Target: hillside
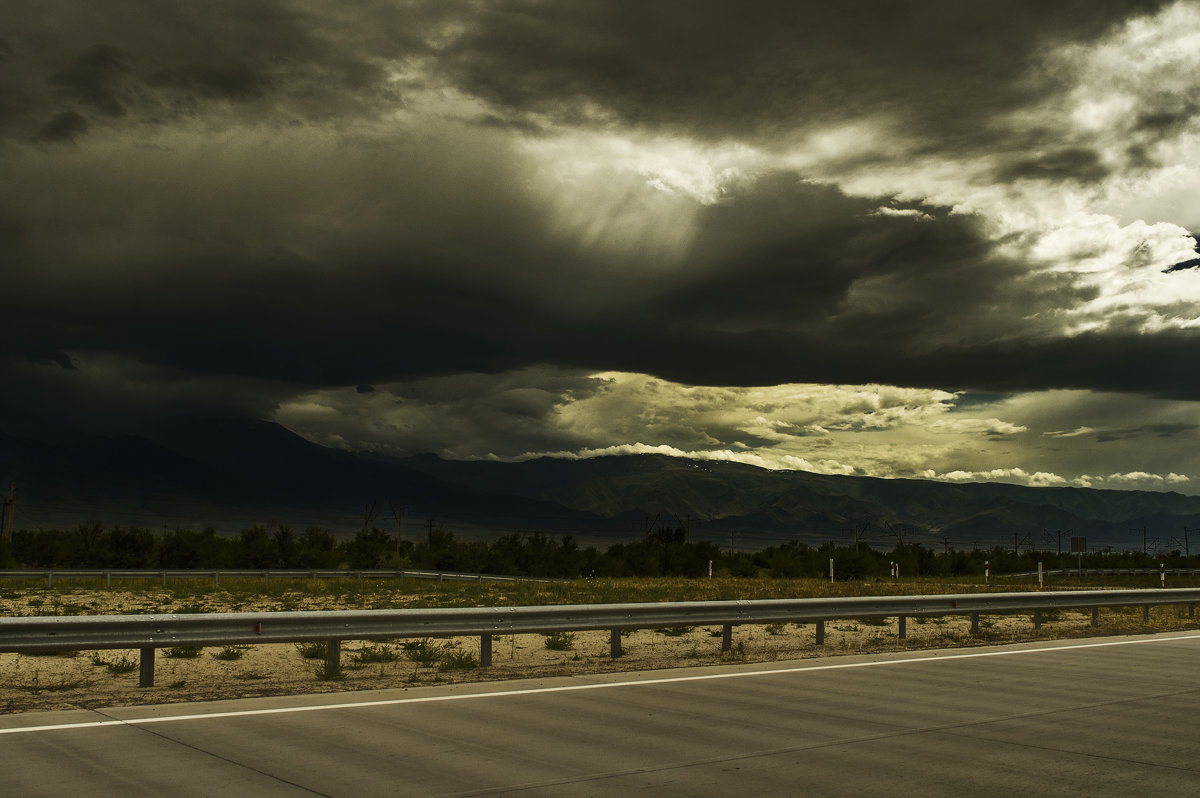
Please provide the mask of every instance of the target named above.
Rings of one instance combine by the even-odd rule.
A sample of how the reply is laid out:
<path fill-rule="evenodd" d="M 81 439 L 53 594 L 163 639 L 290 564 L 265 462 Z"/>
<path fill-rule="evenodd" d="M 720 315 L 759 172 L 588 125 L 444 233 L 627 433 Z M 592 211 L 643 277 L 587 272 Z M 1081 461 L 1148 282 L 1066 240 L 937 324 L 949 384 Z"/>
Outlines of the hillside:
<path fill-rule="evenodd" d="M 0 434 L 0 484 L 15 481 L 19 489 L 17 526 L 32 528 L 95 522 L 151 527 L 211 526 L 232 531 L 253 523 L 323 526 L 344 533 L 361 527 L 367 515 L 372 525 L 396 529 L 392 508 L 401 511 L 405 534 L 418 534 L 433 523 L 465 536 L 487 536 L 515 531 L 542 531 L 608 541 L 635 538 L 651 527 L 687 527 L 695 539 L 736 540 L 747 546 L 797 539 L 813 542 L 860 539 L 886 546 L 897 540 L 958 547 L 1008 545 L 1066 546 L 1070 536 L 1087 536 L 1090 545 L 1140 549 L 1143 526 L 1158 548 L 1180 548 L 1184 527 L 1200 519 L 1200 498 L 1168 493 L 1062 488 L 1032 488 L 996 483 L 953 484 L 918 480 L 890 480 L 771 470 L 731 462 L 690 460 L 656 455 L 614 456 L 583 460 L 545 458 L 519 463 L 444 460 L 432 455 L 397 459 L 324 448 L 271 423 L 193 419 L 159 431 L 154 440 L 135 437 L 83 437 L 52 444 Z"/>

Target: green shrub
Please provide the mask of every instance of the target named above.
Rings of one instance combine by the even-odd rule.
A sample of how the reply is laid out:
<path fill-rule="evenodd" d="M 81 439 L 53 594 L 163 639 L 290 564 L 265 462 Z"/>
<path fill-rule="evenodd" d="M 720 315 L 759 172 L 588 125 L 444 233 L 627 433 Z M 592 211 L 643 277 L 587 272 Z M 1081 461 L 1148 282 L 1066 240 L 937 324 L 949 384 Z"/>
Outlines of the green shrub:
<path fill-rule="evenodd" d="M 328 654 L 328 644 L 324 641 L 311 641 L 296 644 L 296 648 L 303 659 L 325 659 Z"/>
<path fill-rule="evenodd" d="M 108 672 L 115 675 L 126 674 L 139 669 L 138 659 L 123 654 L 120 658 L 107 660 L 97 653 L 92 654 L 92 663 L 97 666 L 105 667 Z"/>
<path fill-rule="evenodd" d="M 354 652 L 356 662 L 360 664 L 397 661 L 399 655 L 392 646 L 385 644 L 371 645 L 373 644 L 366 644 Z"/>
<path fill-rule="evenodd" d="M 226 661 L 240 660 L 251 647 L 247 645 L 228 645 L 212 655 L 215 659 Z"/>
<path fill-rule="evenodd" d="M 544 645 L 547 650 L 563 651 L 570 650 L 574 647 L 575 634 L 571 632 L 564 632 L 560 631 L 544 634 Z"/>
<path fill-rule="evenodd" d="M 199 657 L 202 653 L 203 647 L 199 646 L 178 646 L 163 649 L 163 655 L 168 658 L 191 659 Z"/>
<path fill-rule="evenodd" d="M 400 646 L 406 658 L 419 665 L 431 667 L 439 662 L 443 657 L 445 646 L 426 639 L 403 641 Z"/>
<path fill-rule="evenodd" d="M 691 626 L 675 626 L 661 628 L 654 630 L 659 634 L 670 637 L 680 637 L 688 635 L 695 628 Z"/>
<path fill-rule="evenodd" d="M 465 651 L 455 648 L 447 647 L 444 651 L 438 667 L 440 671 L 460 670 L 473 669 L 479 667 L 479 663 L 475 654 L 469 651 Z"/>

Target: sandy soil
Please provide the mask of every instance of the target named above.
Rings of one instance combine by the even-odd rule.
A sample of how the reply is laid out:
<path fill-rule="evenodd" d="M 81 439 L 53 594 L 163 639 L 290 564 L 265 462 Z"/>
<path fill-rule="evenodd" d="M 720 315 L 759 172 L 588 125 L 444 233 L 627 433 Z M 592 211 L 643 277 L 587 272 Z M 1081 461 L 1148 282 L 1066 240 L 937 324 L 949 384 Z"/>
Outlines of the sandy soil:
<path fill-rule="evenodd" d="M 137 652 L 122 650 L 41 655 L 0 654 L 0 713 L 401 687 L 463 681 L 503 680 L 538 676 L 655 669 L 679 666 L 819 657 L 850 653 L 962 646 L 1050 638 L 1196 628 L 1184 608 L 1156 607 L 1148 624 L 1143 624 L 1140 610 L 1104 610 L 1098 630 L 1090 626 L 1090 612 L 1047 614 L 1040 630 L 1035 630 L 1029 615 L 982 616 L 980 634 L 971 635 L 968 617 L 909 618 L 906 640 L 898 640 L 896 620 L 878 621 L 851 620 L 827 622 L 825 645 L 816 646 L 814 624 L 785 624 L 735 627 L 731 652 L 721 652 L 720 627 L 633 631 L 622 636 L 623 656 L 610 658 L 608 632 L 579 632 L 567 637 L 565 650 L 553 650 L 543 634 L 494 637 L 492 668 L 462 667 L 461 660 L 478 662 L 479 638 L 459 638 L 416 643 L 442 650 L 441 663 L 420 664 L 410 657 L 413 641 L 343 642 L 341 678 L 323 679 L 324 655 L 294 644 L 269 644 L 229 649 L 210 647 L 197 652 L 158 650 L 155 688 L 137 687 Z M 134 594 L 112 607 L 113 595 L 78 590 L 68 596 L 71 610 L 96 612 L 163 612 L 161 595 Z M 17 592 L 0 601 L 3 614 L 42 614 L 54 608 L 36 604 L 42 591 Z M 270 609 L 260 605 L 238 609 Z"/>

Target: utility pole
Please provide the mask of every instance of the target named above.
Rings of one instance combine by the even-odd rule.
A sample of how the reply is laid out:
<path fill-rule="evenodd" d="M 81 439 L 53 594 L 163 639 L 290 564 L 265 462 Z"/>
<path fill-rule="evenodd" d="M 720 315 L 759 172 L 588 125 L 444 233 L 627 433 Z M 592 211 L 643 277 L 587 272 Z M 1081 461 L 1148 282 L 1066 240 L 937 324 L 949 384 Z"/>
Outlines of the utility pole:
<path fill-rule="evenodd" d="M 1184 536 L 1184 541 L 1185 557 L 1190 557 L 1189 545 L 1188 542 L 1188 536 L 1189 530 L 1185 525 L 1183 528 Z"/>
<path fill-rule="evenodd" d="M 948 556 L 948 551 L 949 539 L 945 537 L 942 540 L 944 547 L 944 556 Z"/>
<path fill-rule="evenodd" d="M 389 507 L 397 524 L 397 530 L 396 553 L 398 558 L 400 554 L 400 548 L 402 537 L 402 524 L 403 504 L 393 505 L 389 500 Z"/>
<path fill-rule="evenodd" d="M 15 513 L 16 495 L 16 486 L 15 482 L 10 482 L 10 487 L 8 497 L 4 500 L 3 505 L 2 512 L 0 512 L 0 540 L 6 543 L 11 543 L 13 535 Z"/>
<path fill-rule="evenodd" d="M 432 544 L 432 536 L 433 526 L 435 519 L 429 518 L 427 521 L 427 543 Z"/>
<path fill-rule="evenodd" d="M 376 503 L 373 502 L 369 506 L 364 504 L 363 525 L 362 529 L 363 533 L 367 532 L 374 517 L 376 507 Z"/>
<path fill-rule="evenodd" d="M 1148 550 L 1147 541 L 1147 529 L 1145 526 L 1141 529 L 1143 540 L 1143 555 L 1145 556 Z M 1135 533 L 1139 530 L 1133 529 L 1132 528 L 1130 532 Z"/>

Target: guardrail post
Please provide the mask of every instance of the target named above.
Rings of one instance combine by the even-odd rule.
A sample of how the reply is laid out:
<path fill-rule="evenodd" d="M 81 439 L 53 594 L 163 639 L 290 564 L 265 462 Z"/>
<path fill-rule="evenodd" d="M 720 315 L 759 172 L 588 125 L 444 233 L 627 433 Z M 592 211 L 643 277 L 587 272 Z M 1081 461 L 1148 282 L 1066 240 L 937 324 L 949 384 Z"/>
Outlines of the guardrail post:
<path fill-rule="evenodd" d="M 1092 610 L 1091 627 L 1098 627 L 1099 623 L 1099 607 L 1093 607 Z"/>
<path fill-rule="evenodd" d="M 491 667 L 492 663 L 492 636 L 489 632 L 481 636 L 480 643 L 480 667 Z"/>
<path fill-rule="evenodd" d="M 220 584 L 220 571 L 214 571 L 214 586 L 219 588 Z"/>
<path fill-rule="evenodd" d="M 1195 603 L 1188 603 L 1188 619 L 1194 619 L 1195 615 Z"/>
<path fill-rule="evenodd" d="M 1033 615 L 1033 622 L 1035 630 L 1040 629 L 1042 624 L 1042 611 L 1039 609 L 1035 609 Z"/>
<path fill-rule="evenodd" d="M 622 655 L 621 640 L 621 631 L 618 629 L 610 629 L 610 657 L 614 659 L 618 658 Z"/>
<path fill-rule="evenodd" d="M 1148 622 L 1150 619 L 1150 605 L 1143 605 L 1143 622 Z"/>
<path fill-rule="evenodd" d="M 815 625 L 815 641 L 816 645 L 824 645 L 825 637 L 825 625 L 823 620 L 818 620 Z"/>
<path fill-rule="evenodd" d="M 155 647 L 140 647 L 139 674 L 139 687 L 142 688 L 154 687 Z"/>
<path fill-rule="evenodd" d="M 971 634 L 979 634 L 979 613 L 971 613 L 970 618 L 970 630 Z"/>
<path fill-rule="evenodd" d="M 898 615 L 898 638 L 902 640 L 906 639 L 906 616 L 902 615 Z"/>
<path fill-rule="evenodd" d="M 327 678 L 333 678 L 340 674 L 340 663 L 341 639 L 330 639 L 326 641 L 327 647 L 327 652 L 325 668 L 325 674 Z"/>
<path fill-rule="evenodd" d="M 52 589 L 53 585 L 54 575 L 52 571 L 47 573 L 48 585 L 48 589 Z"/>
<path fill-rule="evenodd" d="M 166 589 L 168 580 L 166 571 L 162 571 L 161 574 L 162 587 Z"/>
<path fill-rule="evenodd" d="M 106 589 L 111 588 L 112 576 L 111 572 L 105 572 L 106 582 Z"/>
<path fill-rule="evenodd" d="M 265 588 L 269 590 L 270 582 L 270 570 L 264 571 L 265 583 Z"/>
<path fill-rule="evenodd" d="M 722 627 L 722 636 L 721 651 L 726 652 L 730 651 L 732 647 L 732 624 L 724 624 Z"/>

